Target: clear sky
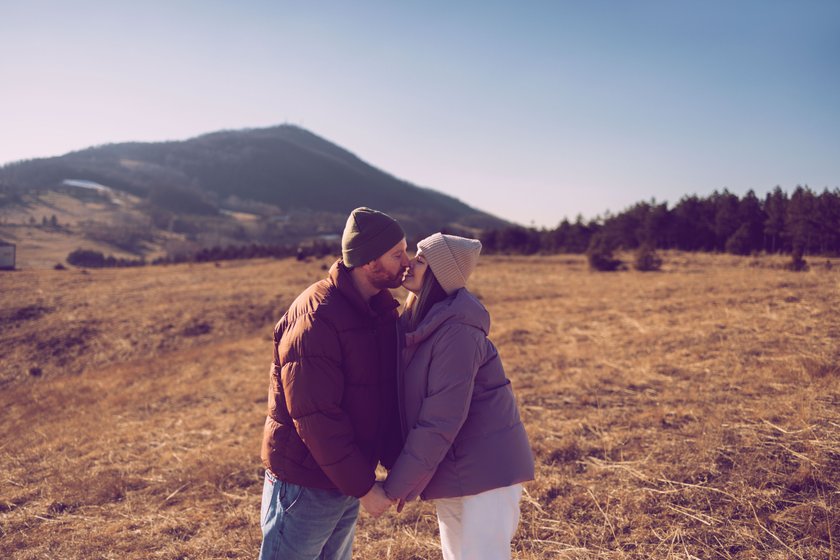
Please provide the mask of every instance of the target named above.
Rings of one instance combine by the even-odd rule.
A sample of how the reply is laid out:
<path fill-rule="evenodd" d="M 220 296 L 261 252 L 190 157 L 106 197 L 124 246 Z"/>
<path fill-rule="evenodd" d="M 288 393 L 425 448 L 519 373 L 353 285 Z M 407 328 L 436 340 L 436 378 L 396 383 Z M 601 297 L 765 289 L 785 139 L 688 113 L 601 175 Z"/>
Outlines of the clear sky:
<path fill-rule="evenodd" d="M 443 191 L 479 208 L 520 223 L 554 227 L 564 216 L 589 218 L 652 198 L 674 204 L 685 194 L 707 195 L 724 187 L 740 195 L 753 188 L 760 196 L 778 184 L 790 192 L 799 183 L 817 190 L 840 187 L 840 1 L 785 0 L 553 1 L 380 1 L 324 2 L 233 0 L 0 0 L 0 162 L 53 155 L 108 142 L 184 139 L 214 130 L 296 124 L 340 145 L 375 166 L 410 182 Z"/>

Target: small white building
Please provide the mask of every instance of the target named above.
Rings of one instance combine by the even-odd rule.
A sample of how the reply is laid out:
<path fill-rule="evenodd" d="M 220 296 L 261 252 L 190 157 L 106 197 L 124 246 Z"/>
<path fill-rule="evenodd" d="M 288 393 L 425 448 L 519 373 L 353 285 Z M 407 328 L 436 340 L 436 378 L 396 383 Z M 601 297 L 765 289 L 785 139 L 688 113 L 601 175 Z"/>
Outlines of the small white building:
<path fill-rule="evenodd" d="M 0 240 L 0 270 L 14 270 L 16 261 L 16 245 Z"/>

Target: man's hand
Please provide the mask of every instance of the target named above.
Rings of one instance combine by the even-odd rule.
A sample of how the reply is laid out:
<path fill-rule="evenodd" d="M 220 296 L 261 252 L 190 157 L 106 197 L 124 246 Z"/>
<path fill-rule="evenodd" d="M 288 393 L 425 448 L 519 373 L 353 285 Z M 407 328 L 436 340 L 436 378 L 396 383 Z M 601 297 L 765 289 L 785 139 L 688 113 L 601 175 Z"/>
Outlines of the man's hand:
<path fill-rule="evenodd" d="M 392 500 L 385 494 L 382 483 L 376 482 L 367 494 L 360 499 L 362 505 L 368 514 L 375 518 L 380 516 L 393 504 Z"/>

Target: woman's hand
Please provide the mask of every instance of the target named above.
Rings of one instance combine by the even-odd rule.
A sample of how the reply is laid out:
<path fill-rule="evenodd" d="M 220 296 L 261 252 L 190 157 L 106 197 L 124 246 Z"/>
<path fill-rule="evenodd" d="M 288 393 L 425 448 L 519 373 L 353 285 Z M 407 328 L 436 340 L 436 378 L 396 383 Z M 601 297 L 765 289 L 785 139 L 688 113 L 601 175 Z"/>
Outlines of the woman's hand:
<path fill-rule="evenodd" d="M 362 506 L 368 514 L 375 518 L 381 516 L 394 502 L 386 495 L 382 482 L 376 482 L 367 494 L 360 499 Z"/>

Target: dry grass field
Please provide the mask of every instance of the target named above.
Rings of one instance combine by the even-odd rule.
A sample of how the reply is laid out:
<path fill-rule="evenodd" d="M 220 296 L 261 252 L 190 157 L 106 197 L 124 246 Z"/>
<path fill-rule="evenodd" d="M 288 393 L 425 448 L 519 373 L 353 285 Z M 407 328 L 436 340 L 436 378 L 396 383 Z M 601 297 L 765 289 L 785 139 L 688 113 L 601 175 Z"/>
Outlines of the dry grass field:
<path fill-rule="evenodd" d="M 471 282 L 493 315 L 493 334 L 515 388 L 537 461 L 537 479 L 527 485 L 514 553 L 518 559 L 840 559 L 840 263 L 813 262 L 810 272 L 794 273 L 781 269 L 782 259 L 678 254 L 666 254 L 662 272 L 592 273 L 582 257 L 486 257 Z M 256 557 L 260 539 L 258 523 L 262 473 L 258 455 L 263 421 L 272 324 L 299 290 L 324 275 L 326 262 L 260 261 L 111 270 L 31 270 L 0 274 L 0 557 L 22 559 L 183 559 Z M 355 558 L 439 559 L 433 507 L 416 501 L 400 515 L 390 513 L 376 521 L 363 514 L 358 527 Z"/>

